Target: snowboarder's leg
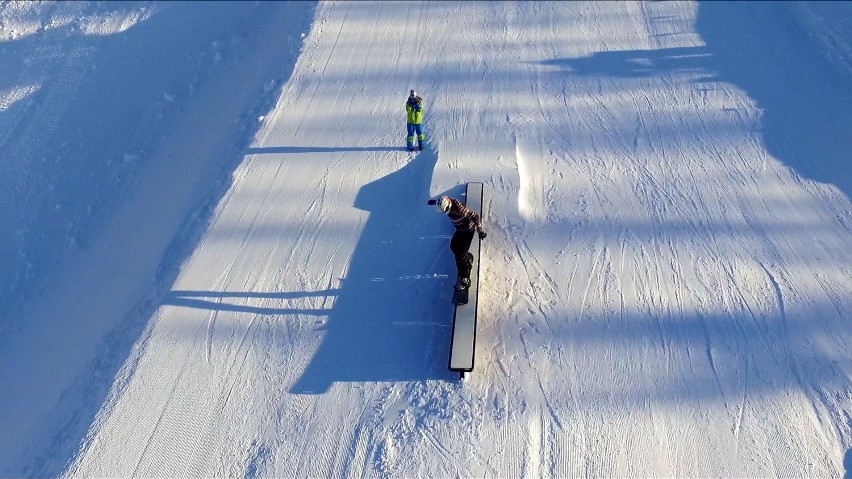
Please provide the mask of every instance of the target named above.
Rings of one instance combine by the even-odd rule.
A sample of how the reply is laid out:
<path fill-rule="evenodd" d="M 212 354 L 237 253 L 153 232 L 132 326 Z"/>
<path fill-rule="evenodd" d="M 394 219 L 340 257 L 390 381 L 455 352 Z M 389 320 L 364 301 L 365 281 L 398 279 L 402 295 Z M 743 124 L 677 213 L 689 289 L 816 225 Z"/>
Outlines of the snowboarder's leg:
<path fill-rule="evenodd" d="M 407 148 L 412 152 L 414 148 L 415 130 L 415 124 L 408 123 L 407 126 Z"/>
<path fill-rule="evenodd" d="M 417 134 L 418 144 L 419 149 L 422 150 L 424 147 L 425 140 L 425 136 L 422 129 L 422 124 L 417 124 L 416 123 L 415 128 Z"/>
<path fill-rule="evenodd" d="M 457 268 L 458 278 L 469 278 L 472 265 L 472 255 L 468 252 L 473 239 L 474 232 L 470 231 L 456 231 L 451 239 L 450 248 L 454 255 Z"/>
<path fill-rule="evenodd" d="M 463 270 L 459 268 L 459 277 L 454 287 L 455 291 L 467 290 L 471 284 L 470 277 L 473 261 L 473 256 L 469 251 L 463 255 Z M 465 298 L 464 303 L 468 302 Z M 457 263 L 457 269 L 460 267 Z"/>

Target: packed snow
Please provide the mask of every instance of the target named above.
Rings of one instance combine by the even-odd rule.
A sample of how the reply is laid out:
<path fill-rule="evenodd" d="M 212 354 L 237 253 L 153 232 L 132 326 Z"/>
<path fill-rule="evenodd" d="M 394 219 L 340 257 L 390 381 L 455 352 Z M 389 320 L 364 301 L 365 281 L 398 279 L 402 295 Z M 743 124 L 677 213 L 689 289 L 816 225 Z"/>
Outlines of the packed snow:
<path fill-rule="evenodd" d="M 567 477 L 852 477 L 852 283 L 852 2 L 328 2 L 5 2 L 0 5 L 0 475 L 4 477 Z M 475 370 L 463 379 L 447 369 L 453 312 L 454 263 L 448 245 L 453 226 L 425 202 L 442 194 L 460 197 L 469 181 L 483 181 L 485 193 Z M 404 100 L 412 87 L 425 99 L 426 149 L 406 152 Z"/>

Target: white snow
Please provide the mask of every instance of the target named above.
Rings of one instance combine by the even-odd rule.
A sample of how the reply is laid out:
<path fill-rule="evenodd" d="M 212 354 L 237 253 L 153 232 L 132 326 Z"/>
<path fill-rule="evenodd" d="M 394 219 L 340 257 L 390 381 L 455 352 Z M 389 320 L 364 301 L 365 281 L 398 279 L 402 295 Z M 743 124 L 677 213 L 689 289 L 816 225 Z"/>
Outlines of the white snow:
<path fill-rule="evenodd" d="M 852 475 L 852 189 L 851 4 L 847 2 L 320 2 L 4 2 L 0 12 L 0 476 L 141 477 L 428 477 L 471 476 L 840 477 Z M 448 244 L 452 226 L 425 202 L 441 194 L 460 195 L 467 181 L 484 181 L 486 239 L 483 244 L 475 370 L 463 381 L 448 370 L 454 267 Z M 425 98 L 427 149 L 415 155 L 405 151 L 404 100 L 412 87 Z"/>

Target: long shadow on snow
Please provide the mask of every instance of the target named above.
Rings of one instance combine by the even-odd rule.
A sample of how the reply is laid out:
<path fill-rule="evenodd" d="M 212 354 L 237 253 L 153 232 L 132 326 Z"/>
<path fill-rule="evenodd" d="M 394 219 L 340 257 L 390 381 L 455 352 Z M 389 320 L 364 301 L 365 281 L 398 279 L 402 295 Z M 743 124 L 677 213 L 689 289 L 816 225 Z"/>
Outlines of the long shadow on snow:
<path fill-rule="evenodd" d="M 825 63 L 800 27 L 794 23 L 787 6 L 770 2 L 702 2 L 699 6 L 695 28 L 705 42 L 704 46 L 599 52 L 584 58 L 560 58 L 543 61 L 544 65 L 556 66 L 570 74 L 597 77 L 641 78 L 677 72 L 697 72 L 705 74 L 698 80 L 712 90 L 714 82 L 729 82 L 744 90 L 763 112 L 761 123 L 766 148 L 776 158 L 792 168 L 801 176 L 837 186 L 848 198 L 852 198 L 852 169 L 848 168 L 849 154 L 852 149 L 852 135 L 848 135 L 848 125 L 852 125 L 852 100 L 848 94 L 849 90 L 840 73 Z"/>
<path fill-rule="evenodd" d="M 287 315 L 292 314 L 324 316 L 330 311 L 326 309 L 315 309 L 272 307 L 263 307 L 233 304 L 221 300 L 228 299 L 255 298 L 277 300 L 295 299 L 309 297 L 328 297 L 336 295 L 336 290 L 322 290 L 320 291 L 291 293 L 285 292 L 269 293 L 247 292 L 183 291 L 173 291 L 167 294 L 163 300 L 163 304 L 191 308 L 221 311 L 274 315 Z M 218 298 L 220 301 L 211 301 L 207 298 Z"/>
<path fill-rule="evenodd" d="M 852 479 L 852 448 L 846 450 L 843 462 L 844 468 L 844 474 L 843 479 Z"/>
<path fill-rule="evenodd" d="M 137 113 L 151 110 L 174 85 L 189 88 L 200 75 L 215 75 L 215 69 L 184 60 L 189 56 L 209 52 L 210 45 L 251 25 L 275 4 L 260 4 L 253 10 L 235 3 L 188 2 L 164 5 L 151 17 L 122 32 L 103 37 L 91 36 L 80 41 L 102 46 L 93 64 L 109 66 L 95 71 L 67 107 L 67 112 L 57 120 L 62 136 L 45 140 L 48 154 L 53 148 L 77 152 L 62 162 L 47 162 L 65 169 L 96 166 L 89 158 L 108 158 L 133 149 L 139 141 L 144 146 L 153 141 L 147 137 L 140 138 L 140 120 L 166 122 L 162 119 L 139 118 Z M 181 230 L 177 232 L 157 270 L 155 290 L 145 297 L 126 316 L 115 321 L 94 350 L 92 359 L 57 399 L 55 407 L 44 417 L 32 418 L 32 442 L 24 445 L 23 453 L 9 462 L 0 461 L 0 476 L 21 477 L 55 477 L 63 474 L 78 455 L 97 414 L 107 399 L 116 374 L 132 354 L 133 347 L 142 337 L 150 319 L 179 272 L 178 266 L 192 253 L 217 203 L 228 191 L 230 175 L 242 155 L 225 155 L 225 164 L 218 165 L 217 181 L 198 196 L 204 200 L 188 213 Z M 293 16 L 288 24 L 279 26 L 287 34 L 305 31 L 313 20 L 314 2 L 304 2 L 292 7 Z M 79 171 L 74 175 L 58 174 L 57 190 L 68 190 L 64 198 L 89 198 L 77 180 L 87 174 Z M 272 107 L 286 81 L 281 81 L 278 88 L 260 95 L 249 116 L 256 117 Z M 299 51 L 283 57 L 277 71 L 286 80 L 292 72 Z M 115 256 L 132 255 L 132 245 L 116 245 Z M 235 130 L 235 141 L 244 141 L 256 132 Z M 183 65 L 165 72 L 149 66 L 156 64 Z M 2 431 L 13 440 L 18 440 L 17 430 L 7 428 Z M 16 43 L 4 44 L 5 49 L 23 48 Z M 0 87 L 6 86 L 9 76 L 1 76 Z M 182 297 L 186 302 L 196 301 L 190 293 Z M 54 227 L 54 222 L 43 220 L 45 227 Z M 120 81 L 127 78 L 138 79 L 133 82 Z M 48 230 L 40 236 L 51 236 Z M 260 93 L 263 85 L 255 85 Z M 96 207 L 101 198 L 95 196 Z"/>
<path fill-rule="evenodd" d="M 680 47 L 649 50 L 628 50 L 599 52 L 587 57 L 568 59 L 554 59 L 542 61 L 541 64 L 561 68 L 574 75 L 595 76 L 609 76 L 627 78 L 638 78 L 654 76 L 667 72 L 692 71 L 702 71 L 706 69 L 706 62 L 710 54 L 706 47 Z"/>
<path fill-rule="evenodd" d="M 787 5 L 765 2 L 703 2 L 699 5 L 696 28 L 712 54 L 711 67 L 718 72 L 717 80 L 731 82 L 744 90 L 764 112 L 762 120 L 765 144 L 769 152 L 803 176 L 822 182 L 836 185 L 848 198 L 852 198 L 852 170 L 848 166 L 852 149 L 852 138 L 847 129 L 852 123 L 852 102 L 849 95 L 849 88 L 838 71 L 826 63 L 801 27 L 795 24 Z"/>
<path fill-rule="evenodd" d="M 357 147 L 307 147 L 288 146 L 284 147 L 255 147 L 247 149 L 247 153 L 256 155 L 261 154 L 283 154 L 312 153 L 356 152 L 375 152 L 398 151 L 405 151 L 406 147 L 401 146 L 397 147 L 393 146 Z"/>
<path fill-rule="evenodd" d="M 428 237 L 431 232 L 440 231 L 446 221 L 425 206 L 438 154 L 427 148 L 402 168 L 361 188 L 356 197 L 354 206 L 369 213 L 328 320 L 321 344 L 297 383 L 291 389 L 291 393 L 314 394 L 326 392 L 333 382 L 449 379 L 451 375 L 446 368 L 452 312 L 449 293 L 451 279 L 435 272 L 452 271 L 445 238 Z"/>

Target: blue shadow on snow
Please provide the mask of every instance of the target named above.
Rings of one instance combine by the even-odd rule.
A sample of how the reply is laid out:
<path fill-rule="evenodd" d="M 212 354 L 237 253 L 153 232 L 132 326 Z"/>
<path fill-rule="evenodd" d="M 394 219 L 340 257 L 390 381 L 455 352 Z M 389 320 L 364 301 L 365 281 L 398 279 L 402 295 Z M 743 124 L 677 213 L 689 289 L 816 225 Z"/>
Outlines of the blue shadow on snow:
<path fill-rule="evenodd" d="M 774 2 L 700 2 L 694 29 L 706 44 L 702 46 L 623 51 L 603 51 L 584 58 L 561 58 L 542 61 L 543 65 L 554 66 L 568 74 L 596 77 L 641 78 L 679 72 L 697 72 L 703 75 L 695 82 L 705 84 L 704 89 L 714 89 L 714 83 L 726 82 L 741 88 L 762 109 L 761 126 L 766 150 L 801 176 L 823 183 L 834 185 L 848 197 L 852 199 L 852 168 L 848 167 L 852 145 L 852 137 L 848 131 L 848 125 L 852 125 L 852 98 L 849 87 L 839 71 L 826 63 L 801 27 L 794 22 L 788 4 Z"/>
<path fill-rule="evenodd" d="M 425 204 L 429 196 L 432 173 L 437 162 L 437 153 L 428 147 L 400 169 L 362 187 L 356 197 L 354 206 L 369 213 L 328 320 L 320 346 L 291 392 L 299 394 L 317 394 L 327 392 L 333 382 L 366 381 L 421 381 L 431 379 L 449 380 L 452 376 L 446 367 L 449 349 L 451 319 L 450 284 L 456 278 L 446 276 L 452 270 L 447 252 L 448 238 L 433 236 L 435 231 L 444 231 L 446 220 Z"/>
<path fill-rule="evenodd" d="M 128 163 L 104 161 L 153 142 L 149 136 L 168 126 L 177 113 L 164 107 L 163 92 L 170 91 L 190 97 L 192 86 L 205 77 L 217 75 L 222 66 L 208 60 L 211 46 L 224 38 L 241 39 L 233 36 L 253 27 L 273 9 L 288 8 L 292 13 L 287 24 L 277 26 L 284 35 L 306 31 L 312 23 L 315 2 L 293 2 L 289 5 L 261 2 L 249 7 L 239 2 L 165 2 L 154 9 L 156 13 L 126 30 L 105 36 L 81 35 L 75 21 L 55 29 L 40 29 L 35 35 L 3 43 L 4 54 L 13 70 L 0 72 L 0 91 L 17 80 L 19 69 L 13 60 L 31 47 L 29 43 L 40 42 L 54 50 L 53 39 L 66 36 L 92 52 L 91 65 L 98 66 L 87 73 L 74 98 L 47 112 L 59 113 L 54 122 L 59 134 L 41 135 L 34 156 L 46 159 L 68 153 L 61 161 L 41 161 L 33 163 L 36 178 L 57 178 L 53 190 L 36 196 L 74 200 L 65 209 L 83 212 L 73 218 L 86 221 L 86 207 L 103 208 L 102 199 L 122 196 L 100 190 L 87 191 L 88 183 L 79 179 L 103 174 L 104 165 Z M 228 190 L 230 174 L 243 156 L 223 155 L 217 178 L 199 197 L 203 202 L 190 211 L 157 270 L 152 294 L 140 299 L 138 305 L 123 318 L 116 318 L 105 331 L 85 332 L 101 338 L 92 351 L 89 363 L 72 377 L 59 375 L 65 389 L 45 417 L 23 417 L 20 422 L 32 424 L 30 431 L 20 431 L 4 424 L 3 434 L 15 442 L 28 432 L 32 439 L 19 456 L 0 461 L 0 477 L 55 477 L 68 474 L 68 468 L 78 456 L 119 372 L 143 334 L 161 299 L 200 306 L 205 302 L 197 296 L 215 297 L 215 293 L 180 292 L 169 297 L 164 289 L 175 282 L 180 266 L 195 248 L 216 205 Z M 66 221 L 55 221 L 55 208 L 38 210 L 38 226 L 21 251 L 32 251 L 37 272 L 45 269 L 38 258 L 43 239 L 66 234 Z M 4 235 L 20 228 L 7 224 L 0 231 L 6 249 L 0 247 L 0 259 L 18 258 L 17 244 Z M 285 81 L 292 72 L 299 50 L 282 55 L 276 71 Z M 286 82 L 266 95 L 250 114 L 263 114 Z M 133 245 L 121 244 L 111 250 L 117 258 L 133 255 Z M 102 12 L 137 8 L 132 4 L 110 3 L 97 8 Z M 245 42 L 234 42 L 228 51 L 236 56 L 252 45 Z M 39 90 L 34 96 L 36 103 L 57 101 Z M 131 174 L 123 168 L 108 170 L 120 179 Z M 235 132 L 239 139 L 251 138 L 256 131 Z M 117 181 L 103 188 L 121 189 L 125 184 Z M 263 86 L 250 84 L 251 72 L 247 71 L 245 88 Z M 0 111 L 0 121 L 16 110 Z M 97 223 L 80 229 L 97 232 Z M 0 294 L 0 311 L 8 297 Z M 24 108 L 28 102 L 18 102 L 13 109 Z M 93 298 L 105 292 L 92 288 Z M 151 65 L 171 65 L 166 71 Z M 17 211 L 21 203 L 7 203 Z M 45 377 L 42 381 L 56 381 L 56 377 Z M 44 282 L 37 275 L 32 284 Z M 19 216 L 0 215 L 18 221 Z M 15 134 L 26 129 L 16 126 Z M 25 369 L 19 360 L 15 367 Z M 7 204 L 1 201 L 3 213 Z"/>
<path fill-rule="evenodd" d="M 406 147 L 400 146 L 399 147 L 391 146 L 361 147 L 307 147 L 286 146 L 282 147 L 253 147 L 247 149 L 247 154 L 259 155 L 262 154 L 288 154 L 311 153 L 357 152 L 378 152 L 401 151 L 406 151 Z"/>

